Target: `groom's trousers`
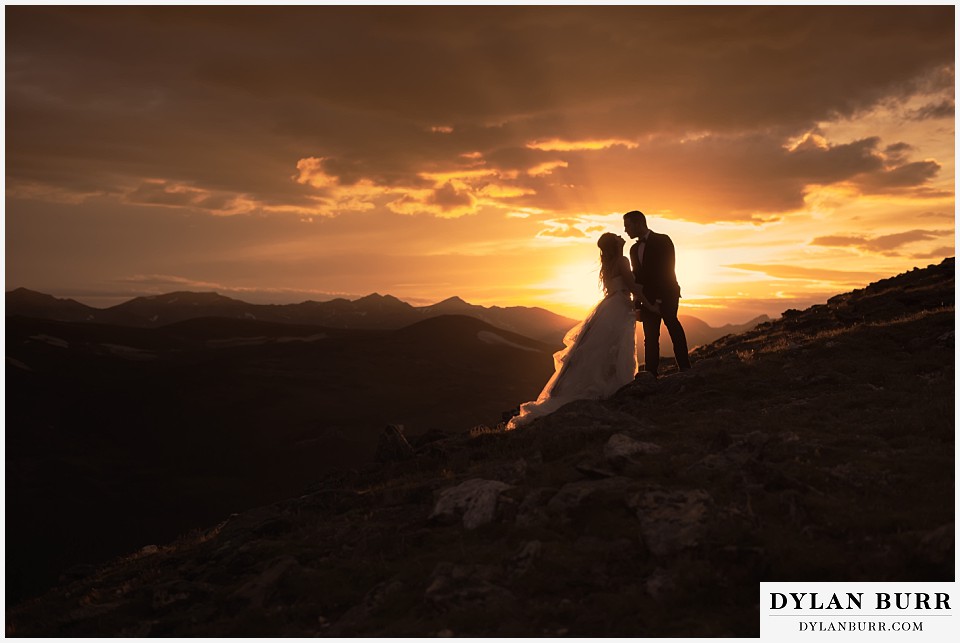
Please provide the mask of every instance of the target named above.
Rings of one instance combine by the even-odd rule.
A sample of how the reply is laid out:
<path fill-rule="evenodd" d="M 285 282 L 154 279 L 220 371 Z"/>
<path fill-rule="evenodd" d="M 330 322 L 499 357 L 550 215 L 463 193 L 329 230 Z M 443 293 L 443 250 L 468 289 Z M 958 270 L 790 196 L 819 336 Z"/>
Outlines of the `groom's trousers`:
<path fill-rule="evenodd" d="M 639 310 L 644 333 L 644 358 L 646 371 L 658 374 L 660 358 L 659 343 L 661 320 L 666 327 L 674 347 L 674 352 L 679 368 L 686 369 L 690 367 L 687 342 L 684 330 L 677 317 L 679 304 L 679 300 L 663 300 L 660 306 L 660 315 L 644 307 Z"/>

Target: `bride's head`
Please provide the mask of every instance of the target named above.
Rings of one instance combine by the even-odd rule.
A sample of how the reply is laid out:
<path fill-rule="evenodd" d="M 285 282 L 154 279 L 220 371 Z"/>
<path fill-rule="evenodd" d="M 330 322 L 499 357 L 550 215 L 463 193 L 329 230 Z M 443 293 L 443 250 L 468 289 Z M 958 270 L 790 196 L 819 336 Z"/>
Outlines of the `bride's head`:
<path fill-rule="evenodd" d="M 606 294 L 607 288 L 608 276 L 612 276 L 616 274 L 617 266 L 618 261 L 623 257 L 623 250 L 625 243 L 624 239 L 618 235 L 611 233 L 604 233 L 599 238 L 597 244 L 601 252 L 601 258 L 600 279 Z"/>

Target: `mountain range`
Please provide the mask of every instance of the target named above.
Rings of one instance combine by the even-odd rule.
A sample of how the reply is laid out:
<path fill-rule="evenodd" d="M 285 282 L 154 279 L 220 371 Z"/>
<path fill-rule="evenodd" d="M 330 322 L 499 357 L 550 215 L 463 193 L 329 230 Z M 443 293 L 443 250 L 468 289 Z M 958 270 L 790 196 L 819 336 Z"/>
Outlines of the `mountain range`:
<path fill-rule="evenodd" d="M 293 304 L 272 305 L 252 304 L 210 292 L 176 292 L 154 296 L 138 297 L 106 309 L 94 308 L 71 299 L 64 299 L 22 288 L 6 292 L 6 314 L 59 321 L 82 322 L 146 328 L 155 328 L 191 319 L 211 317 L 346 329 L 398 329 L 425 319 L 445 315 L 462 315 L 475 318 L 498 328 L 557 346 L 561 345 L 563 336 L 577 321 L 537 307 L 487 307 L 470 304 L 457 296 L 429 306 L 415 307 L 390 295 L 372 294 L 355 300 L 337 299 L 323 302 L 309 301 Z M 707 344 L 725 335 L 738 333 L 770 320 L 768 316 L 761 316 L 741 324 L 730 324 L 716 328 L 693 316 L 681 315 L 690 347 Z M 663 338 L 664 355 L 672 355 L 672 344 L 665 332 Z"/>
<path fill-rule="evenodd" d="M 91 307 L 71 299 L 63 299 L 23 288 L 6 292 L 6 314 L 57 320 L 154 328 L 181 321 L 202 317 L 218 317 L 290 324 L 323 326 L 331 328 L 380 329 L 397 329 L 425 319 L 442 315 L 467 315 L 508 331 L 539 339 L 554 339 L 577 322 L 540 308 L 518 307 L 486 307 L 469 304 L 456 296 L 429 306 L 415 307 L 390 295 L 371 294 L 355 300 L 340 298 L 322 302 L 312 301 L 290 304 L 253 304 L 211 292 L 175 292 L 159 295 L 138 297 L 114 306 L 102 309 Z"/>

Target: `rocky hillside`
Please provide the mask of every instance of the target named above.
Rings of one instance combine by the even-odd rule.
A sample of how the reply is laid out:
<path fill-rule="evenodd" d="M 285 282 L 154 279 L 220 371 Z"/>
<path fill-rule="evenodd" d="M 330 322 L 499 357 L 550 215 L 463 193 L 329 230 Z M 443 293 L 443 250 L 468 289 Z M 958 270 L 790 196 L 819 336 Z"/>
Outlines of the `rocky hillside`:
<path fill-rule="evenodd" d="M 393 431 L 385 431 L 379 466 L 327 475 L 299 497 L 232 516 L 171 543 L 145 543 L 141 550 L 7 611 L 7 634 L 18 636 L 504 636 L 758 636 L 757 584 L 762 580 L 904 581 L 954 579 L 954 263 L 952 259 L 844 295 L 696 351 L 693 370 L 629 384 L 610 400 L 578 402 L 513 433 L 483 426 L 463 436 L 423 435 L 408 445 Z"/>

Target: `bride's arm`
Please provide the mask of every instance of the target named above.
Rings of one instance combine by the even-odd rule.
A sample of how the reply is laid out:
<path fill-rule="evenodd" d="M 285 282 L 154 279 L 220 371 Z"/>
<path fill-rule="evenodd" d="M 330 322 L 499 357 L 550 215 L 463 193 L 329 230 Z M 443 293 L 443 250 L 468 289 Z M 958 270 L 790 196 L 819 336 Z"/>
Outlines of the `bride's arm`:
<path fill-rule="evenodd" d="M 646 306 L 652 308 L 656 307 L 643 295 L 643 287 L 636 282 L 634 274 L 631 269 L 629 260 L 624 256 L 619 263 L 621 276 L 635 298 Z"/>

